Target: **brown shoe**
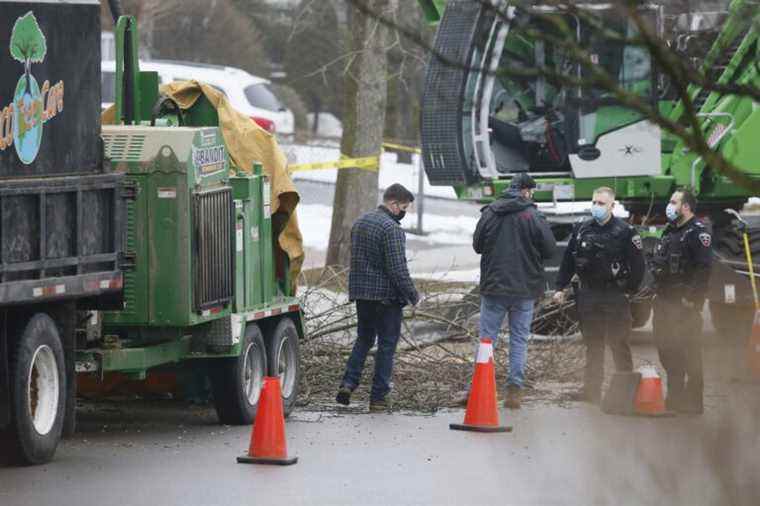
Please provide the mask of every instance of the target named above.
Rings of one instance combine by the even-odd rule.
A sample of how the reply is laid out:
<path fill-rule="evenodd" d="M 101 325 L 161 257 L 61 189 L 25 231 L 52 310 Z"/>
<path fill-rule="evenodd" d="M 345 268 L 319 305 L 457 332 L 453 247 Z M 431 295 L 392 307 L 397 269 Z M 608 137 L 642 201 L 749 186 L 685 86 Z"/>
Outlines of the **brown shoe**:
<path fill-rule="evenodd" d="M 369 407 L 369 413 L 378 413 L 389 412 L 391 409 L 391 402 L 387 399 L 380 400 L 370 400 Z"/>
<path fill-rule="evenodd" d="M 506 398 L 504 402 L 504 407 L 510 409 L 521 409 L 521 404 L 522 392 L 520 388 L 510 384 L 507 388 Z"/>

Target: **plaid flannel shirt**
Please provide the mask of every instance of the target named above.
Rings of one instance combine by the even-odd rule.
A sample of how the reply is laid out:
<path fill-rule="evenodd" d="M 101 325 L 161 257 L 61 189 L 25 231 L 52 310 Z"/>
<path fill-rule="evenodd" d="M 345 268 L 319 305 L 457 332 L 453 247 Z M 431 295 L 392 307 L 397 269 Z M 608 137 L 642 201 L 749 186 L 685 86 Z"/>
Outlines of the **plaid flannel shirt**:
<path fill-rule="evenodd" d="M 417 304 L 418 294 L 410 276 L 405 255 L 405 234 L 388 210 L 381 206 L 374 210 L 366 213 L 354 223 L 351 233 L 351 263 L 349 277 L 349 299 L 354 300 L 394 301 L 404 304 Z"/>

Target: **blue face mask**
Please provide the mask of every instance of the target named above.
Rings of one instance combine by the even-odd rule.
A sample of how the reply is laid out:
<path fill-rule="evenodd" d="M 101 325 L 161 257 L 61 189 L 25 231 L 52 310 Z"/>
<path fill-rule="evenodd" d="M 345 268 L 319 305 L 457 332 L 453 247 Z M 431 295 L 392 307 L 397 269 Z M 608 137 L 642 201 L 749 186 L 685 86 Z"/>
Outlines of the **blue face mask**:
<path fill-rule="evenodd" d="M 669 203 L 666 207 L 666 215 L 667 219 L 671 222 L 676 222 L 679 217 L 679 214 L 674 204 Z"/>
<path fill-rule="evenodd" d="M 603 222 L 609 217 L 609 212 L 605 206 L 597 205 L 592 205 L 591 210 L 592 217 L 599 223 Z"/>

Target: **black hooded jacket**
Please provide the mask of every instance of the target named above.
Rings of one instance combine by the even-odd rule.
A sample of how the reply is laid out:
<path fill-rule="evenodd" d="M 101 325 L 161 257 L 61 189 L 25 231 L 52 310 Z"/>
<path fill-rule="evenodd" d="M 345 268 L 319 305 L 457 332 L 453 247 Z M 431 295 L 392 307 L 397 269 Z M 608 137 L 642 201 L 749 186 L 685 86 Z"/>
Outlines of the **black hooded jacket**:
<path fill-rule="evenodd" d="M 556 242 L 547 221 L 532 202 L 524 198 L 515 189 L 506 192 L 493 203 L 483 208 L 473 238 L 473 247 L 475 252 L 482 255 L 481 260 L 480 293 L 488 295 L 506 295 L 530 298 L 535 298 L 541 295 L 545 289 L 544 262 L 556 255 Z"/>

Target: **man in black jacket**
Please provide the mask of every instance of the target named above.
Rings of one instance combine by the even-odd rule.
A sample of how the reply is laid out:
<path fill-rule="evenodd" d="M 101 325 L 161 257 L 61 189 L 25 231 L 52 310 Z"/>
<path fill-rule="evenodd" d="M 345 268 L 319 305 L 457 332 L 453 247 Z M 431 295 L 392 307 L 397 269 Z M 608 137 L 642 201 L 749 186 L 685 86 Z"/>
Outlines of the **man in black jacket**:
<path fill-rule="evenodd" d="M 601 397 L 605 343 L 611 348 L 616 370 L 622 372 L 631 372 L 633 367 L 631 351 L 628 341 L 632 322 L 629 302 L 626 294 L 637 291 L 644 277 L 646 265 L 642 249 L 642 240 L 635 228 L 612 214 L 615 201 L 615 192 L 611 188 L 603 187 L 594 190 L 592 206 L 592 217 L 575 227 L 564 256 L 557 279 L 557 291 L 553 299 L 560 304 L 565 298 L 564 289 L 568 287 L 575 274 L 581 280 L 576 295 L 576 304 L 586 348 L 586 360 L 583 390 L 577 395 L 583 400 L 598 404 Z"/>
<path fill-rule="evenodd" d="M 349 276 L 349 299 L 356 302 L 357 314 L 357 339 L 347 363 L 345 374 L 336 397 L 338 403 L 348 405 L 353 391 L 358 386 L 367 355 L 377 339 L 378 349 L 375 355 L 375 368 L 370 398 L 370 412 L 382 411 L 388 408 L 386 397 L 390 390 L 394 356 L 400 333 L 403 306 L 408 304 L 417 305 L 419 296 L 408 271 L 405 253 L 405 235 L 399 224 L 414 198 L 413 194 L 400 184 L 393 184 L 384 192 L 382 205 L 360 217 L 353 225 L 351 233 L 351 262 Z"/>
<path fill-rule="evenodd" d="M 510 359 L 505 406 L 514 409 L 520 408 L 521 390 L 523 386 L 527 347 L 527 339 L 530 333 L 535 299 L 545 292 L 544 262 L 556 254 L 556 243 L 549 225 L 531 200 L 536 183 L 528 174 L 520 173 L 514 176 L 507 191 L 493 203 L 483 208 L 473 238 L 473 247 L 476 253 L 481 254 L 480 292 L 481 298 L 480 337 L 496 341 L 505 315 L 509 315 L 510 335 Z"/>

